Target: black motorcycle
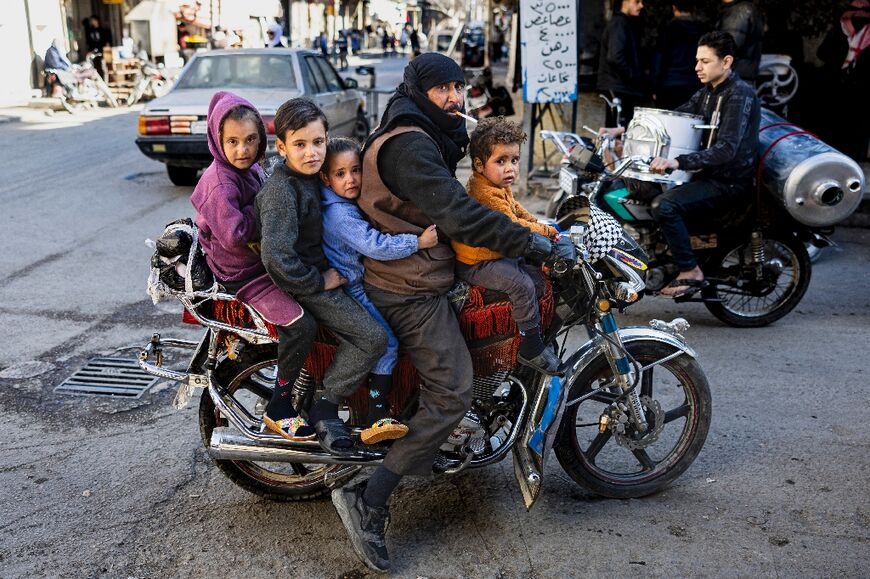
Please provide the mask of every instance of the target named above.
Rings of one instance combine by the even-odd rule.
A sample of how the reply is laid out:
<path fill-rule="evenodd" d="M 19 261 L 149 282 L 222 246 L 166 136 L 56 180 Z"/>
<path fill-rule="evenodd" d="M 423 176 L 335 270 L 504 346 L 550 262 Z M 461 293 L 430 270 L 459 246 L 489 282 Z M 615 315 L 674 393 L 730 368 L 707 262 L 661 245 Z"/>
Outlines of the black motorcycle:
<path fill-rule="evenodd" d="M 826 236 L 833 228 L 811 228 L 796 221 L 762 187 L 754 203 L 717 219 L 718 225 L 690 231 L 692 245 L 707 283 L 696 292 L 674 299 L 678 302 L 702 302 L 713 315 L 727 324 L 738 327 L 759 327 L 771 324 L 788 314 L 803 298 L 811 278 L 811 263 L 805 244 L 820 247 L 832 245 Z M 555 215 L 558 219 L 571 212 L 582 196 L 615 217 L 646 251 L 650 259 L 646 279 L 646 291 L 657 292 L 677 277 L 678 269 L 673 262 L 661 228 L 653 219 L 651 203 L 630 190 L 620 178 L 626 170 L 646 171 L 650 160 L 636 156 L 622 159 L 612 171 L 606 169 L 600 157 L 585 147 L 574 147 L 566 157 L 560 173 L 560 198 Z M 550 132 L 551 138 L 559 138 L 559 133 Z"/>

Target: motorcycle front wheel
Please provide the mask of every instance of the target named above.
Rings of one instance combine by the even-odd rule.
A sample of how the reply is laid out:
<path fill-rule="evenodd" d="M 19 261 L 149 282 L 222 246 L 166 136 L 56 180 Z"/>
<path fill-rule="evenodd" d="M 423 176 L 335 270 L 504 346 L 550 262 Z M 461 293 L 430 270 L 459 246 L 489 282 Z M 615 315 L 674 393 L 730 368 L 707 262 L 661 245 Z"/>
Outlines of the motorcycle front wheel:
<path fill-rule="evenodd" d="M 616 418 L 621 390 L 615 386 L 574 405 L 570 401 L 613 382 L 613 372 L 604 354 L 594 359 L 571 383 L 568 401 L 554 445 L 555 454 L 562 468 L 581 486 L 599 495 L 621 499 L 642 497 L 661 490 L 676 479 L 692 464 L 704 444 L 710 425 L 712 405 L 708 382 L 697 361 L 668 344 L 651 340 L 631 342 L 626 348 L 643 370 L 638 386 L 648 427 L 644 432 L 639 432 L 632 421 L 622 422 Z M 607 423 L 601 430 L 602 416 L 608 416 Z"/>
<path fill-rule="evenodd" d="M 348 476 L 351 468 L 355 473 L 359 468 L 341 465 L 215 460 L 216 465 L 233 482 L 248 491 L 265 498 L 278 501 L 295 501 L 313 499 L 326 495 L 330 490 L 325 481 L 327 476 L 340 474 L 341 478 Z M 215 370 L 215 377 L 226 390 L 227 395 L 232 396 L 253 415 L 261 416 L 270 395 L 274 383 L 276 362 L 274 349 L 249 347 L 235 360 L 224 359 Z M 228 426 L 228 421 L 220 415 L 207 391 L 201 395 L 199 411 L 200 432 L 204 446 L 209 449 L 213 428 Z"/>
<path fill-rule="evenodd" d="M 777 321 L 793 310 L 803 297 L 809 285 L 811 276 L 811 261 L 804 244 L 790 234 L 766 233 L 763 240 L 763 259 L 760 279 L 756 273 L 750 241 L 734 246 L 727 246 L 713 255 L 704 269 L 707 278 L 713 278 L 718 281 L 702 291 L 705 306 L 715 317 L 729 325 L 737 327 L 762 327 Z"/>

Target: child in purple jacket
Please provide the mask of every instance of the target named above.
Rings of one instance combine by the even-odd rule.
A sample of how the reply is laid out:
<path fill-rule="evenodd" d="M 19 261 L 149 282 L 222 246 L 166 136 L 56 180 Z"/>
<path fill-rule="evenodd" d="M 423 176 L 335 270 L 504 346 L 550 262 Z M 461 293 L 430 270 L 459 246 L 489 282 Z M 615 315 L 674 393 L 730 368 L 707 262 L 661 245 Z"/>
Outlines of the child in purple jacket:
<path fill-rule="evenodd" d="M 265 128 L 261 117 L 251 103 L 229 92 L 218 92 L 213 96 L 208 110 L 207 127 L 208 147 L 215 161 L 204 171 L 190 199 L 197 212 L 196 224 L 200 231 L 199 239 L 209 265 L 215 276 L 228 291 L 235 291 L 237 299 L 252 306 L 264 319 L 278 326 L 290 325 L 304 315 L 302 309 L 294 299 L 275 285 L 267 273 L 260 256 L 253 248 L 259 237 L 254 200 L 266 178 L 258 162 L 264 157 L 267 144 Z M 292 406 L 290 393 L 294 381 L 285 377 L 298 375 L 302 368 L 279 368 L 279 376 L 286 378 L 278 382 L 263 415 L 264 427 L 290 440 L 311 440 L 315 438 L 315 430 L 301 418 Z"/>
<path fill-rule="evenodd" d="M 391 389 L 391 376 L 397 360 L 398 342 L 388 323 L 368 298 L 364 290 L 362 256 L 383 261 L 405 258 L 421 249 L 432 247 L 438 242 L 435 226 L 430 226 L 419 236 L 411 234 L 388 235 L 373 228 L 362 214 L 356 203 L 361 187 L 361 162 L 359 145 L 351 139 L 339 137 L 329 139 L 324 163 L 321 169 L 321 196 L 323 219 L 323 250 L 329 262 L 347 281 L 344 290 L 365 308 L 387 333 L 388 340 L 387 349 L 369 374 L 369 408 L 366 423 L 371 425 L 361 433 L 361 439 L 366 445 L 401 438 L 407 433 L 408 427 L 388 417 L 389 409 L 388 399 Z"/>

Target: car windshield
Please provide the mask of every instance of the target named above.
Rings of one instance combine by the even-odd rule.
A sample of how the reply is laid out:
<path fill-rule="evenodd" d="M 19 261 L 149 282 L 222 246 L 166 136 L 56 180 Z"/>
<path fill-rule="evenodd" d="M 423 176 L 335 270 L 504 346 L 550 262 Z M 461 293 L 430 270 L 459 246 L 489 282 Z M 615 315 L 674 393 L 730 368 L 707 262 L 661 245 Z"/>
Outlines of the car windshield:
<path fill-rule="evenodd" d="M 280 55 L 264 54 L 248 55 L 241 54 L 237 55 L 204 56 L 195 59 L 179 80 L 177 89 L 252 89 L 261 88 L 296 89 L 297 85 L 291 55 Z"/>

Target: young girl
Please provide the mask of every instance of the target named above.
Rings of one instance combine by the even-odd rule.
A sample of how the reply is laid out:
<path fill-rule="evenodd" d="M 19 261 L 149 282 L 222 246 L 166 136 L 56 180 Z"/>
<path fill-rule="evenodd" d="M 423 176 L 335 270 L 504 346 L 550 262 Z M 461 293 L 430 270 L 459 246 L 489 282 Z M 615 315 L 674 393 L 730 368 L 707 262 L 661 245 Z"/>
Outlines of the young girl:
<path fill-rule="evenodd" d="M 360 193 L 361 178 L 360 146 L 351 139 L 339 137 L 330 140 L 327 147 L 326 159 L 321 170 L 321 192 L 323 215 L 323 248 L 329 262 L 347 281 L 345 291 L 365 308 L 386 332 L 388 339 L 387 349 L 369 374 L 369 410 L 366 422 L 372 425 L 361 433 L 361 440 L 368 445 L 382 441 L 400 438 L 409 431 L 406 426 L 388 417 L 389 408 L 388 399 L 391 388 L 391 375 L 397 359 L 398 341 L 384 318 L 366 296 L 363 281 L 364 268 L 361 261 L 362 256 L 382 261 L 402 259 L 421 249 L 432 247 L 438 242 L 434 224 L 419 236 L 411 234 L 391 235 L 382 233 L 373 228 L 363 216 L 355 202 Z"/>
<path fill-rule="evenodd" d="M 256 239 L 255 197 L 265 181 L 265 175 L 257 162 L 264 157 L 267 143 L 264 125 L 260 116 L 249 102 L 229 92 L 218 92 L 212 98 L 208 112 L 207 140 L 214 162 L 204 171 L 190 199 L 197 212 L 196 223 L 200 231 L 199 239 L 208 263 L 216 277 L 228 291 L 235 292 L 238 299 L 252 306 L 266 319 L 280 328 L 296 322 L 304 315 L 299 305 L 290 295 L 276 287 L 267 273 L 259 256 L 250 246 Z M 263 416 L 264 426 L 292 440 L 310 440 L 315 437 L 314 430 L 301 419 L 291 405 L 291 397 L 277 386 Z M 298 374 L 301 368 L 292 367 L 285 359 L 279 365 L 279 377 L 285 378 Z"/>
<path fill-rule="evenodd" d="M 300 368 L 313 342 L 317 323 L 330 329 L 339 343 L 333 361 L 323 377 L 324 394 L 311 407 L 308 418 L 314 426 L 320 446 L 334 454 L 345 454 L 352 444 L 349 431 L 338 415 L 338 404 L 354 392 L 385 349 L 387 342 L 386 333 L 359 304 L 339 288 L 346 281 L 328 262 L 321 246 L 322 222 L 318 176 L 325 157 L 328 125 L 325 115 L 311 100 L 297 97 L 282 104 L 275 115 L 276 145 L 285 162 L 278 165 L 256 198 L 256 208 L 261 228 L 261 255 L 265 268 L 278 287 L 295 297 L 305 310 L 305 315 L 292 325 L 279 328 L 279 388 L 289 391 L 297 375 L 280 375 L 281 361 L 288 367 Z"/>
<path fill-rule="evenodd" d="M 520 362 L 551 374 L 558 371 L 559 360 L 551 350 L 545 347 L 541 335 L 539 306 L 537 296 L 542 281 L 539 269 L 526 266 L 521 259 L 507 258 L 498 253 L 483 247 L 473 247 L 454 241 L 452 245 L 456 254 L 456 275 L 471 284 L 506 293 L 512 304 L 513 316 L 522 337 L 518 353 Z M 512 220 L 534 232 L 554 238 L 557 233 L 554 228 L 538 223 L 535 217 L 517 202 L 512 193 L 511 186 L 519 176 L 520 147 L 527 137 L 518 124 L 500 117 L 481 119 L 471 136 L 469 150 L 473 171 L 468 183 L 468 194 L 479 202 L 506 215 Z"/>

